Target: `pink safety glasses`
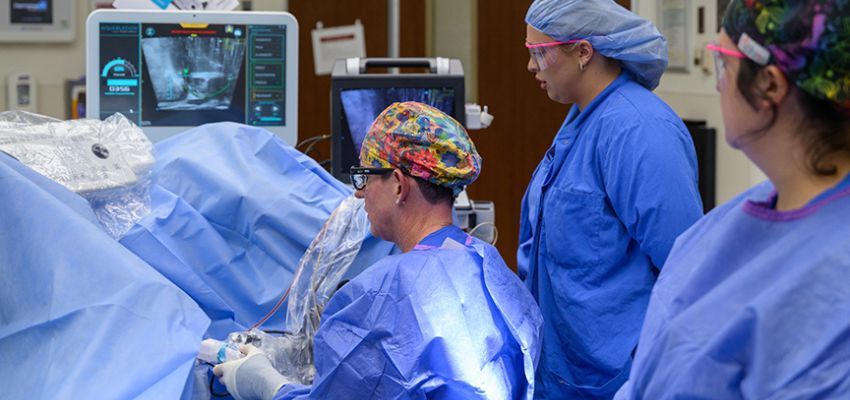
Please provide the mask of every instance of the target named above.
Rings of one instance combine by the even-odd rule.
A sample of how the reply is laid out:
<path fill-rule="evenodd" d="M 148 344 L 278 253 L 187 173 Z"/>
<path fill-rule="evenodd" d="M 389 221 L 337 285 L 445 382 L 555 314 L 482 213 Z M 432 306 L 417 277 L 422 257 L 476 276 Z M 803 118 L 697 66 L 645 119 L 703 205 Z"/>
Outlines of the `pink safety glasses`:
<path fill-rule="evenodd" d="M 526 42 L 525 46 L 529 51 L 531 58 L 535 65 L 537 71 L 542 71 L 554 64 L 557 59 L 556 56 L 557 47 L 563 45 L 576 43 L 579 40 L 571 40 L 562 42 L 561 41 L 538 43 L 530 43 Z"/>
<path fill-rule="evenodd" d="M 713 52 L 715 66 L 715 70 L 717 82 L 721 82 L 725 75 L 725 62 L 722 56 L 727 56 L 742 59 L 747 59 L 748 57 L 742 52 L 722 47 L 716 43 L 710 43 L 705 46 L 705 48 Z"/>

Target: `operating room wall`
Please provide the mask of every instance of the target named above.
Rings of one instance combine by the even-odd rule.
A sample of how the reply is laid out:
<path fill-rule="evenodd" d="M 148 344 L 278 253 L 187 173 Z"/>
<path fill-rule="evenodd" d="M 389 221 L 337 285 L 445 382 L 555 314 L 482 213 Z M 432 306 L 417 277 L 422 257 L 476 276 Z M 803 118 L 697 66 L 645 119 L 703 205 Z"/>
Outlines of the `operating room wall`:
<path fill-rule="evenodd" d="M 38 113 L 64 119 L 68 117 L 66 113 L 67 101 L 65 94 L 64 83 L 66 79 L 78 79 L 85 74 L 85 20 L 92 9 L 90 0 L 61 0 L 75 2 L 75 35 L 73 41 L 60 43 L 10 43 L 0 42 L 0 112 L 8 109 L 6 92 L 7 76 L 16 73 L 30 73 L 36 81 L 36 104 Z M 252 6 L 255 11 L 281 11 L 287 8 L 288 0 L 252 0 Z"/>
<path fill-rule="evenodd" d="M 708 125 L 717 129 L 716 200 L 717 204 L 723 203 L 749 187 L 767 178 L 739 151 L 734 149 L 727 144 L 724 138 L 725 131 L 720 108 L 719 95 L 715 87 L 715 75 L 712 55 L 703 49 L 706 44 L 716 39 L 718 30 L 717 23 L 717 0 L 686 0 L 688 16 L 686 26 L 690 40 L 689 52 L 691 55 L 687 72 L 668 71 L 663 75 L 660 86 L 654 92 L 664 100 L 684 119 L 706 120 Z M 658 24 L 658 13 L 661 0 L 633 0 L 633 11 Z M 701 35 L 698 31 L 698 11 L 701 6 L 704 11 L 704 30 Z"/>
<path fill-rule="evenodd" d="M 37 113 L 65 119 L 64 79 L 76 79 L 84 75 L 85 63 L 85 20 L 90 9 L 89 1 L 75 0 L 77 4 L 75 10 L 75 34 L 73 42 L 51 43 L 0 43 L 0 103 L 0 110 L 8 110 L 7 94 L 7 77 L 14 73 L 30 73 L 36 81 Z"/>
<path fill-rule="evenodd" d="M 477 91 L 478 85 L 477 72 L 478 68 L 476 46 L 477 48 L 477 14 L 478 0 L 432 0 L 429 17 L 427 23 L 431 30 L 429 52 L 429 56 L 455 58 L 460 59 L 463 65 L 465 74 L 465 96 L 467 102 L 477 102 Z"/>

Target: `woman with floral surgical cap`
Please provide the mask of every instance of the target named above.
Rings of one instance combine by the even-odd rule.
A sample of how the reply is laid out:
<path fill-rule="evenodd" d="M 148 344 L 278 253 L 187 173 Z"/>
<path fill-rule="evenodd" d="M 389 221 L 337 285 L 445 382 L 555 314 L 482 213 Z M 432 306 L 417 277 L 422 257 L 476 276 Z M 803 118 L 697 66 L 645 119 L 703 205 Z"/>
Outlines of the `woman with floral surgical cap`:
<path fill-rule="evenodd" d="M 629 382 L 617 394 L 620 399 L 714 398 L 719 399 L 850 399 L 850 2 L 843 0 L 732 0 L 726 11 L 718 41 L 706 47 L 715 53 L 718 89 L 728 144 L 742 151 L 769 179 L 708 214 L 677 240 L 652 294 Z"/>
<path fill-rule="evenodd" d="M 676 237 L 703 215 L 697 184 L 697 164 L 693 143 L 681 119 L 661 100 L 650 91 L 657 86 L 667 63 L 666 41 L 651 24 L 610 0 L 535 0 L 527 12 L 526 46 L 530 53 L 528 67 L 552 101 L 574 104 L 545 156 L 536 169 L 523 199 L 518 260 L 519 273 L 541 306 L 545 323 L 542 355 L 537 374 L 536 398 L 610 399 L 627 378 L 650 291 Z"/>
<path fill-rule="evenodd" d="M 463 126 L 442 112 L 421 102 L 394 103 L 376 118 L 361 146 L 360 167 L 350 168 L 356 196 L 364 199 L 373 234 L 398 245 L 404 253 L 383 259 L 343 286 L 329 301 L 313 341 L 316 376 L 311 386 L 288 383 L 254 347 L 245 358 L 216 366 L 215 371 L 236 399 L 530 399 L 534 389 L 534 369 L 539 358 L 542 318 L 534 300 L 494 248 L 451 225 L 453 199 L 464 186 L 474 182 L 480 171 L 481 160 Z"/>

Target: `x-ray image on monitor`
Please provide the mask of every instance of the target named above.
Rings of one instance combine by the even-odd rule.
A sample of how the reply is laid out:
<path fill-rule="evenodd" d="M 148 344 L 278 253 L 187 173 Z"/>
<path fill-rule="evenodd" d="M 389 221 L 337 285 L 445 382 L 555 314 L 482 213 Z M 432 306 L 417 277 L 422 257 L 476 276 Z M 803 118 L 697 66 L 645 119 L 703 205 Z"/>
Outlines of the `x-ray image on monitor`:
<path fill-rule="evenodd" d="M 141 39 L 141 44 L 150 73 L 158 110 L 225 110 L 229 108 L 240 76 L 246 44 L 244 38 L 177 36 L 173 37 L 147 37 Z"/>
<path fill-rule="evenodd" d="M 369 88 L 367 89 L 348 89 L 341 91 L 340 96 L 346 120 L 351 138 L 354 143 L 356 153 L 359 154 L 360 148 L 367 132 L 375 118 L 387 107 L 395 102 L 414 101 L 430 105 L 450 115 L 455 115 L 455 94 L 453 89 L 441 88 Z"/>
<path fill-rule="evenodd" d="M 104 119 L 116 113 L 120 113 L 142 128 L 152 141 L 159 141 L 199 125 L 221 122 L 232 122 L 264 127 L 291 144 L 297 143 L 298 35 L 297 22 L 291 14 L 267 12 L 208 12 L 198 11 L 98 10 L 90 14 L 86 24 L 86 62 L 88 99 L 92 117 Z"/>
<path fill-rule="evenodd" d="M 142 127 L 196 126 L 207 123 L 229 121 L 259 126 L 281 126 L 286 123 L 284 108 L 286 104 L 285 92 L 284 51 L 285 27 L 274 25 L 207 24 L 190 25 L 172 24 L 104 23 L 99 25 L 99 100 L 105 107 L 99 107 L 100 119 L 119 111 Z"/>

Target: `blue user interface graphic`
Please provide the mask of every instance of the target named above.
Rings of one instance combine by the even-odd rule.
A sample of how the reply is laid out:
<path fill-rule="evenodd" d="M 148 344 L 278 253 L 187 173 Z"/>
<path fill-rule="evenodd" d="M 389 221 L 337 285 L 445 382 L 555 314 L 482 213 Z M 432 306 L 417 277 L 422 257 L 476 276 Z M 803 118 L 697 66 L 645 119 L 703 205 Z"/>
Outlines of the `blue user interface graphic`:
<path fill-rule="evenodd" d="M 262 126 L 281 126 L 285 124 L 285 27 L 224 24 L 129 24 L 108 23 L 100 25 L 101 99 L 101 119 L 118 111 L 142 126 L 186 126 L 214 122 L 229 121 Z"/>
<path fill-rule="evenodd" d="M 10 22 L 14 24 L 49 24 L 53 23 L 52 0 L 12 0 L 10 3 Z"/>

